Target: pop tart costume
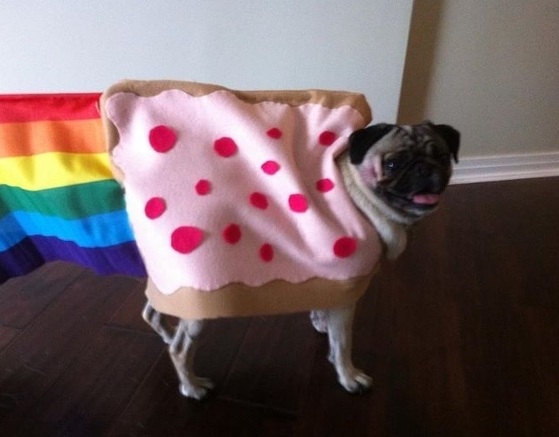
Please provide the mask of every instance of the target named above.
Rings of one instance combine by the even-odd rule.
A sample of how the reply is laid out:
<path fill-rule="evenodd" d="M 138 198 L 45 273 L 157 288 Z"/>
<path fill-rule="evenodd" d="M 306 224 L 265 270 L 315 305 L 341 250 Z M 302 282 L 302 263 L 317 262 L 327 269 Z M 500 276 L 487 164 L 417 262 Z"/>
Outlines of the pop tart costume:
<path fill-rule="evenodd" d="M 218 86 L 187 82 L 159 81 L 123 81 L 102 94 L 101 107 L 113 173 L 124 189 L 128 216 L 148 274 L 146 294 L 152 306 L 158 311 L 185 319 L 200 319 L 282 313 L 334 307 L 353 303 L 365 292 L 382 254 L 382 247 L 375 228 L 356 207 L 347 191 L 336 159 L 347 150 L 349 134 L 371 122 L 371 111 L 361 94 L 317 90 L 299 91 L 234 91 Z"/>

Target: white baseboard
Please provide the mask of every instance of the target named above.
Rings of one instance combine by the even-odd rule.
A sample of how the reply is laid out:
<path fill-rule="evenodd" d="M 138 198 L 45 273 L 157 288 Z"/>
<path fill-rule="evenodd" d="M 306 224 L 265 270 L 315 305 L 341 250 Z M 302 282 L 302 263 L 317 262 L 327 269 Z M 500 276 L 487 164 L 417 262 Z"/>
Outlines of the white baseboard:
<path fill-rule="evenodd" d="M 461 159 L 458 165 L 455 167 L 453 176 L 451 180 L 451 184 L 459 184 L 519 179 L 543 177 L 559 176 L 559 152 L 548 152 L 544 153 L 513 155 L 492 156 L 486 157 L 470 157 Z"/>

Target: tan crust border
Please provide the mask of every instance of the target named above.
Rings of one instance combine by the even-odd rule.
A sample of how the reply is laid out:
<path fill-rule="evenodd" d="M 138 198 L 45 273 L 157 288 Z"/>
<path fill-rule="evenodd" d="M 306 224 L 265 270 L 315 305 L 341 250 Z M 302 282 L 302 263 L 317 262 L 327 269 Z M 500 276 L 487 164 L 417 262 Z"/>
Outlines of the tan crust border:
<path fill-rule="evenodd" d="M 232 90 L 221 86 L 194 82 L 165 80 L 153 81 L 125 80 L 114 85 L 104 92 L 101 98 L 101 113 L 106 137 L 107 147 L 109 154 L 118 143 L 119 139 L 117 130 L 107 117 L 105 113 L 105 101 L 114 94 L 122 92 L 127 92 L 146 97 L 154 96 L 166 90 L 176 89 L 181 90 L 192 96 L 203 96 L 216 91 L 225 90 L 232 93 L 241 100 L 250 103 L 257 103 L 265 101 L 271 101 L 296 106 L 311 103 L 319 104 L 328 108 L 336 108 L 344 106 L 351 106 L 362 115 L 365 125 L 370 123 L 372 119 L 372 112 L 363 94 L 341 91 L 335 91 L 314 89 L 308 90 L 278 90 L 244 91 Z M 124 178 L 124 174 L 118 167 L 111 162 L 113 173 L 116 179 L 121 183 Z"/>
<path fill-rule="evenodd" d="M 312 279 L 302 283 L 294 284 L 280 280 L 273 281 L 260 287 L 251 287 L 241 284 L 233 284 L 214 291 L 202 291 L 184 286 L 170 295 L 162 294 L 148 278 L 146 295 L 153 307 L 162 313 L 190 320 L 219 318 L 224 317 L 236 317 L 290 313 L 338 307 L 354 303 L 364 294 L 368 287 L 371 279 L 377 269 L 368 275 L 341 281 L 335 281 L 318 278 Z"/>

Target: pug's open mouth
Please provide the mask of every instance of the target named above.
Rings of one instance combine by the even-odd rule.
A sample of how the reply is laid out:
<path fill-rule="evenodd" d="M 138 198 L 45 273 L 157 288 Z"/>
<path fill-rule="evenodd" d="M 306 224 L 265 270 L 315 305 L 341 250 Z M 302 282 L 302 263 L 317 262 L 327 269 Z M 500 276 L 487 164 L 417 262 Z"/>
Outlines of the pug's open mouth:
<path fill-rule="evenodd" d="M 387 190 L 383 193 L 385 198 L 394 206 L 404 209 L 427 210 L 433 209 L 437 207 L 441 199 L 441 193 L 422 192 L 413 194 L 402 194 Z"/>
<path fill-rule="evenodd" d="M 411 199 L 412 202 L 417 205 L 428 206 L 435 206 L 439 203 L 441 196 L 440 194 L 430 193 L 419 193 L 412 196 Z"/>

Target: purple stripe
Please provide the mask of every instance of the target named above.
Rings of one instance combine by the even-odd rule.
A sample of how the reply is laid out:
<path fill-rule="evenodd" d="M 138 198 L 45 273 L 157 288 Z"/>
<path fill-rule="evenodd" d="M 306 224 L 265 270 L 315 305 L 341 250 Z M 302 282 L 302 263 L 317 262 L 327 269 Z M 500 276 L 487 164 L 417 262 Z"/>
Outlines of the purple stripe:
<path fill-rule="evenodd" d="M 0 253 L 0 284 L 11 277 L 24 275 L 50 261 L 64 261 L 73 262 L 90 269 L 101 275 L 120 274 L 139 277 L 146 277 L 146 272 L 135 242 L 133 241 L 103 248 L 82 248 L 73 242 L 63 241 L 53 237 L 35 236 L 26 238 L 16 245 L 7 250 Z"/>

